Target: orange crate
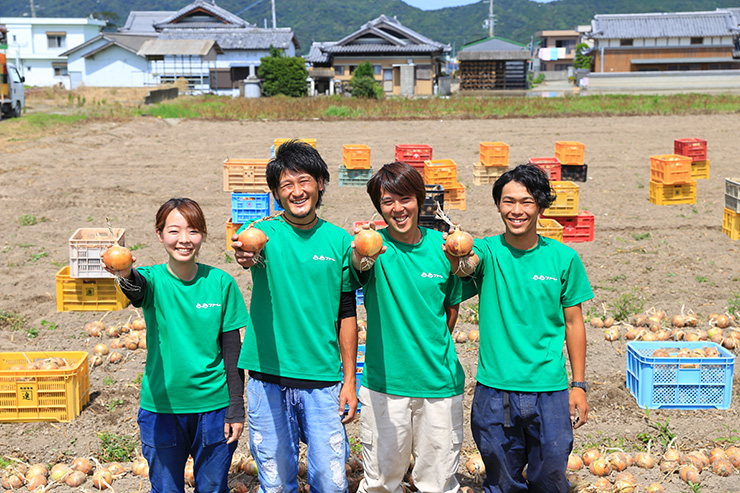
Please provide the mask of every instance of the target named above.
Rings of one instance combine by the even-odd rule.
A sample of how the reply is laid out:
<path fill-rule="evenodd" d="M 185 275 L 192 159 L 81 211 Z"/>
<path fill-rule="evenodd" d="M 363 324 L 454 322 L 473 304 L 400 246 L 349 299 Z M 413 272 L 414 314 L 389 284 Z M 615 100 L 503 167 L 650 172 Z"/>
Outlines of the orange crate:
<path fill-rule="evenodd" d="M 224 185 L 223 190 L 228 192 L 245 193 L 268 193 L 269 189 L 266 179 L 266 169 L 269 159 L 226 159 L 223 163 L 223 179 Z"/>
<path fill-rule="evenodd" d="M 682 138 L 674 140 L 674 153 L 676 154 L 690 157 L 694 161 L 702 161 L 707 160 L 707 140 L 696 138 Z"/>
<path fill-rule="evenodd" d="M 445 199 L 444 208 L 445 210 L 449 209 L 466 210 L 465 185 L 458 183 L 452 187 L 445 186 L 444 193 Z"/>
<path fill-rule="evenodd" d="M 550 185 L 556 198 L 551 207 L 541 213 L 545 216 L 577 216 L 579 209 L 579 186 L 573 182 L 567 181 L 550 181 Z"/>
<path fill-rule="evenodd" d="M 38 421 L 59 422 L 70 422 L 81 413 L 83 406 L 89 402 L 89 380 L 88 353 L 83 351 L 62 352 L 58 351 L 10 352 L 0 353 L 0 422 L 34 422 Z M 12 367 L 45 360 L 50 358 L 60 358 L 67 362 L 68 367 L 52 370 L 11 370 Z"/>
<path fill-rule="evenodd" d="M 457 165 L 453 160 L 447 159 L 441 159 L 443 160 L 424 161 L 424 180 L 426 184 L 439 184 L 445 187 L 454 187 L 458 184 L 457 173 Z"/>
<path fill-rule="evenodd" d="M 70 266 L 65 266 L 56 274 L 56 283 L 57 311 L 61 312 L 74 311 L 114 311 L 121 310 L 129 305 L 129 300 L 117 287 L 115 278 L 71 278 L 70 273 Z"/>
<path fill-rule="evenodd" d="M 489 167 L 508 167 L 509 163 L 509 145 L 503 142 L 481 142 L 479 147 L 480 151 L 480 164 Z"/>
<path fill-rule="evenodd" d="M 705 161 L 693 161 L 691 165 L 691 176 L 692 180 L 709 179 L 710 168 L 710 164 L 709 159 Z"/>
<path fill-rule="evenodd" d="M 554 219 L 538 218 L 536 228 L 539 235 L 553 239 L 563 243 L 564 237 L 564 227 Z"/>
<path fill-rule="evenodd" d="M 660 205 L 695 204 L 697 201 L 697 193 L 696 180 L 689 183 L 675 184 L 665 184 L 650 180 L 649 200 L 652 204 Z"/>
<path fill-rule="evenodd" d="M 361 144 L 345 144 L 343 147 L 343 165 L 348 169 L 371 169 L 370 154 L 371 150 L 369 146 Z"/>
<path fill-rule="evenodd" d="M 667 184 L 677 184 L 688 183 L 692 181 L 691 172 L 691 167 L 692 161 L 688 157 L 675 154 L 670 154 L 666 155 L 655 155 L 650 157 L 650 180 L 660 183 Z"/>
<path fill-rule="evenodd" d="M 555 155 L 559 160 L 561 164 L 570 165 L 584 165 L 585 146 L 583 143 L 571 141 L 555 141 Z"/>
<path fill-rule="evenodd" d="M 723 218 L 722 231 L 727 235 L 733 240 L 737 240 L 740 239 L 740 212 L 736 212 L 730 209 L 725 208 L 723 214 Z"/>
<path fill-rule="evenodd" d="M 231 251 L 235 250 L 231 247 L 232 241 L 232 236 L 241 228 L 242 224 L 237 223 L 233 223 L 230 217 L 226 224 L 226 247 L 227 251 Z"/>

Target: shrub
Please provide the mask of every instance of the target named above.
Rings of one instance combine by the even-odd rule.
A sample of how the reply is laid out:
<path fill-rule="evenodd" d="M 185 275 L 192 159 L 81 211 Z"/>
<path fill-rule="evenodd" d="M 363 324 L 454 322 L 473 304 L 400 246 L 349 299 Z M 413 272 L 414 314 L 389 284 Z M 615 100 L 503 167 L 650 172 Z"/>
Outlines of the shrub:
<path fill-rule="evenodd" d="M 379 84 L 375 79 L 373 66 L 367 60 L 358 66 L 353 73 L 351 81 L 351 89 L 353 97 L 379 99 L 383 94 L 382 90 Z"/>
<path fill-rule="evenodd" d="M 263 81 L 262 90 L 266 96 L 273 96 L 281 94 L 293 97 L 299 97 L 307 95 L 307 85 L 306 80 L 308 76 L 308 72 L 305 66 L 305 61 L 300 57 L 287 57 L 278 49 L 271 46 L 270 51 L 270 55 L 261 59 L 261 64 L 258 70 L 258 75 Z"/>

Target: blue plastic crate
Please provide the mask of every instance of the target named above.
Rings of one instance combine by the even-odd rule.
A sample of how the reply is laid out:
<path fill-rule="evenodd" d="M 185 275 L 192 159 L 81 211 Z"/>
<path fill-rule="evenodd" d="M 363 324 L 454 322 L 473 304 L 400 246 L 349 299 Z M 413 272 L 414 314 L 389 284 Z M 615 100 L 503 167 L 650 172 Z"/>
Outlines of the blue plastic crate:
<path fill-rule="evenodd" d="M 359 305 L 363 305 L 364 303 L 364 293 L 362 289 L 363 288 L 360 288 L 356 290 L 356 304 Z"/>
<path fill-rule="evenodd" d="M 365 353 L 365 344 L 359 344 L 358 346 L 356 368 L 356 391 L 358 396 L 362 381 L 362 377 L 364 369 Z M 361 405 L 358 400 L 358 405 L 357 412 L 360 413 Z M 348 407 L 345 408 L 348 409 Z"/>
<path fill-rule="evenodd" d="M 373 174 L 372 168 L 368 169 L 347 169 L 344 165 L 339 165 L 339 187 L 352 186 L 365 186 Z"/>
<path fill-rule="evenodd" d="M 282 211 L 284 210 L 281 206 L 279 202 L 273 196 L 273 213 L 278 211 Z"/>
<path fill-rule="evenodd" d="M 254 219 L 258 219 L 269 215 L 270 199 L 271 193 L 257 194 L 231 193 L 232 209 L 232 223 L 240 223 L 242 224 Z"/>
<path fill-rule="evenodd" d="M 734 362 L 736 356 L 717 344 L 703 341 L 697 342 L 630 342 L 627 346 L 627 387 L 636 399 L 639 407 L 654 409 L 729 409 L 731 403 Z M 662 348 L 670 351 L 683 348 L 698 349 L 705 347 L 715 347 L 721 356 L 700 358 L 671 356 L 667 357 L 652 357 L 655 350 Z"/>

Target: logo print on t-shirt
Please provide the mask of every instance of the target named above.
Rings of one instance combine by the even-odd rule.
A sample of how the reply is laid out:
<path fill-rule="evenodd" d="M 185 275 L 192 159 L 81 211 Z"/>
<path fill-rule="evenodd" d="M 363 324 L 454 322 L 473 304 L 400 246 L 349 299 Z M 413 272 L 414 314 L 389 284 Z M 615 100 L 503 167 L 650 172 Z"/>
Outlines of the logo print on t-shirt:
<path fill-rule="evenodd" d="M 444 278 L 444 276 L 438 274 L 432 273 L 428 273 L 422 272 L 421 277 L 428 278 Z"/>
<path fill-rule="evenodd" d="M 542 280 L 554 281 L 558 281 L 558 278 L 550 277 L 551 276 L 536 275 L 536 273 L 533 277 L 533 280 L 538 281 L 536 280 L 544 281 Z"/>
<path fill-rule="evenodd" d="M 195 308 L 202 309 L 200 308 L 205 309 L 215 307 L 221 307 L 221 304 L 213 303 L 197 303 Z"/>
<path fill-rule="evenodd" d="M 322 255 L 314 255 L 313 258 L 313 260 L 325 261 L 331 261 L 336 262 L 336 259 Z"/>

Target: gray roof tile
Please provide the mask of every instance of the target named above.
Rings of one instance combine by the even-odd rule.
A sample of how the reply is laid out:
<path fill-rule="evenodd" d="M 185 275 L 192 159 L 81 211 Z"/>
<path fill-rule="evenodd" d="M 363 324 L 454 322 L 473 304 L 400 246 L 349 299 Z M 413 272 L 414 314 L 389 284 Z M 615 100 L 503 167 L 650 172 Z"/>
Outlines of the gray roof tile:
<path fill-rule="evenodd" d="M 153 25 L 171 16 L 176 12 L 166 11 L 131 11 L 128 16 L 125 25 L 117 31 L 122 32 L 141 34 L 148 34 L 157 32 L 156 31 Z"/>
<path fill-rule="evenodd" d="M 596 15 L 592 21 L 593 32 L 588 36 L 594 39 L 616 39 L 693 37 L 730 36 L 739 32 L 737 20 L 729 10 L 719 9 L 715 11 L 699 12 L 625 14 Z"/>
<path fill-rule="evenodd" d="M 168 40 L 215 40 L 222 49 L 227 50 L 267 50 L 271 46 L 283 49 L 289 47 L 292 41 L 298 46 L 298 42 L 292 29 L 288 28 L 267 29 L 257 28 L 247 28 L 245 29 L 194 29 L 190 30 L 170 29 L 163 30 L 159 39 Z"/>
<path fill-rule="evenodd" d="M 251 25 L 239 17 L 216 5 L 214 0 L 194 0 L 194 1 L 160 22 L 153 24 L 156 29 L 163 29 L 179 22 L 181 24 L 190 24 L 181 20 L 182 18 L 195 11 L 200 10 L 205 11 L 213 15 L 213 23 L 208 23 L 208 27 L 213 27 L 216 25 L 232 24 L 242 27 L 247 27 Z"/>

